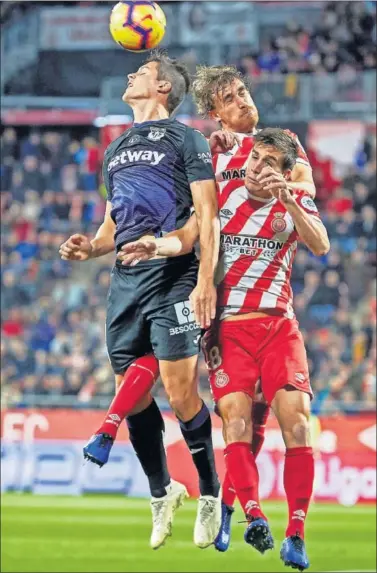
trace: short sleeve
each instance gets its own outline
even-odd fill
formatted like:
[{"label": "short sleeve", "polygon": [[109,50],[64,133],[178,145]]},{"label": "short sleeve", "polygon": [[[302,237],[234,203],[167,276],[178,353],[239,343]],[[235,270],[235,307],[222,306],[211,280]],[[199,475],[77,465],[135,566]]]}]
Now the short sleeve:
[{"label": "short sleeve", "polygon": [[108,171],[109,161],[109,157],[110,145],[105,151],[102,168],[102,173],[103,181],[106,191],[107,196],[107,200],[111,201],[111,195],[110,180]]},{"label": "short sleeve", "polygon": [[320,215],[316,205],[314,201],[308,194],[304,192],[300,192],[298,196],[296,199],[297,204],[308,214],[317,218],[320,218]]},{"label": "short sleeve", "polygon": [[297,135],[289,130],[285,130],[294,140],[296,143],[298,147],[298,156],[296,162],[296,163],[300,163],[309,167],[311,167],[310,162],[306,153],[306,152]]},{"label": "short sleeve", "polygon": [[106,190],[107,198],[110,202],[111,199],[110,184],[107,168],[107,163],[103,162],[102,172],[104,185]]},{"label": "short sleeve", "polygon": [[191,128],[187,128],[185,136],[183,151],[183,155],[185,170],[189,183],[204,180],[215,180],[214,170],[213,170],[211,153],[208,141],[203,134],[199,131]]}]

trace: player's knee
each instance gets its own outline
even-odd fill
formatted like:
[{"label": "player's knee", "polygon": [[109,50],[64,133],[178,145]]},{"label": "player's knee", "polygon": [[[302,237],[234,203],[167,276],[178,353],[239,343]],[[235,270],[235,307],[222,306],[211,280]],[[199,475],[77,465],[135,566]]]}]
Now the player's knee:
[{"label": "player's knee", "polygon": [[[170,379],[165,382],[165,387],[170,405],[179,418],[186,419],[189,411],[190,414],[192,409],[196,410],[199,398],[196,385],[189,381],[178,379]],[[193,416],[196,412],[195,410]]]},{"label": "player's knee", "polygon": [[228,444],[241,441],[251,443],[252,435],[251,405],[252,403],[250,398],[246,395],[242,393],[235,393],[224,396],[218,401],[218,407],[223,423],[223,431],[225,442]]},{"label": "player's knee", "polygon": [[283,427],[283,436],[285,443],[286,447],[303,447],[311,445],[310,438],[310,433],[309,414],[302,412],[296,413],[296,415],[284,429]]},{"label": "player's knee", "polygon": [[251,443],[251,438],[252,426],[250,418],[241,415],[239,416],[231,416],[224,422],[224,426],[225,440],[227,444],[238,442],[244,442]]},{"label": "player's knee", "polygon": [[[197,409],[196,407],[197,397],[192,395],[187,389],[178,394],[174,393],[168,397],[170,406],[178,417],[183,420],[191,418],[189,412]],[[195,415],[195,411],[193,415]]]}]

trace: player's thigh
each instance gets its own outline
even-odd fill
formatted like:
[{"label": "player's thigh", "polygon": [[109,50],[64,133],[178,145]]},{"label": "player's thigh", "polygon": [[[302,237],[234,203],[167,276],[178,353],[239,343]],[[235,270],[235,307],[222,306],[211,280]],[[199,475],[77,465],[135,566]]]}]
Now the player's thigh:
[{"label": "player's thigh", "polygon": [[189,300],[187,299],[172,304],[162,309],[156,310],[150,317],[150,324],[151,340],[154,354],[159,361],[161,378],[169,397],[174,398],[178,390],[182,396],[196,391],[198,357],[200,349],[201,328],[195,321]]},{"label": "player's thigh", "polygon": [[196,322],[189,298],[196,284],[198,263],[193,254],[166,260],[159,268],[154,276],[154,287],[146,303],[145,310],[145,315],[150,326],[150,337],[154,353],[160,364],[160,375],[168,395],[170,403],[177,413],[184,414],[185,420],[188,414],[188,410],[196,412],[199,401],[197,390],[197,365],[200,348],[201,328]]},{"label": "player's thigh", "polygon": [[202,346],[209,374],[209,378],[212,395],[216,404],[225,396],[239,392],[253,398],[257,382],[260,376],[260,370],[251,349],[254,342],[248,338],[248,332],[233,322],[213,326],[203,337]]},{"label": "player's thigh", "polygon": [[159,360],[160,375],[162,381],[170,402],[173,407],[183,405],[193,398],[198,398],[198,392],[197,378],[198,374],[198,355],[194,355],[186,358],[175,360]]},{"label": "player's thigh", "polygon": [[150,316],[150,323],[151,341],[154,354],[159,361],[160,375],[171,406],[180,418],[186,420],[192,418],[197,412],[200,402],[198,391],[197,376],[198,358],[200,347],[201,330],[194,318],[189,300],[187,299],[172,304],[161,309],[156,309]]},{"label": "player's thigh", "polygon": [[312,390],[310,384],[308,362],[303,338],[299,330],[297,321],[283,318],[276,321],[271,330],[271,334],[259,354],[259,360],[261,371],[261,385],[264,396],[267,402],[271,404],[277,392],[286,387],[294,389],[307,394],[311,399],[312,395]]},{"label": "player's thigh", "polygon": [[218,411],[222,419],[223,423],[224,436],[226,444],[237,442],[242,442],[251,443],[252,435],[252,399],[250,395],[243,392],[235,392],[225,395],[218,400],[217,407]]},{"label": "player's thigh", "polygon": [[147,298],[144,311],[151,328],[151,340],[155,355],[159,360],[174,361],[197,355],[199,351],[199,345],[201,332],[200,325],[196,323],[194,313],[189,298],[196,285],[198,263],[194,255],[185,255],[185,256],[168,259],[161,265],[153,276],[153,281],[151,285],[150,294]]},{"label": "player's thigh", "polygon": [[149,325],[139,310],[135,296],[132,278],[126,276],[122,269],[115,267],[112,272],[109,293],[107,301],[106,332],[106,341],[108,354],[111,365],[115,374],[124,374],[127,369],[134,360],[150,352],[151,352]]}]

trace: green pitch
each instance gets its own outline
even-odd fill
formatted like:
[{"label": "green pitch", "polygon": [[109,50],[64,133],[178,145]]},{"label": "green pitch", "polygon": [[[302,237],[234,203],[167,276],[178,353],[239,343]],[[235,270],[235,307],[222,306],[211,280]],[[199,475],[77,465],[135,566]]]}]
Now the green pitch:
[{"label": "green pitch", "polygon": [[[1,497],[2,515],[1,572],[235,572],[265,572],[294,571],[283,566],[279,559],[279,549],[284,536],[286,509],[283,503],[264,502],[264,508],[270,520],[276,544],[276,549],[262,556],[243,542],[244,524],[237,524],[242,518],[241,512],[235,514],[231,549],[225,554],[217,553],[212,546],[203,551],[193,546],[192,537],[196,508],[195,501],[189,501],[177,512],[172,536],[165,546],[156,551],[149,549],[150,519],[148,500],[130,499],[118,496],[51,497],[22,494],[6,494]],[[343,571],[376,571],[376,507],[366,506],[350,508],[315,503],[311,509],[307,526],[307,546],[312,572]]]}]

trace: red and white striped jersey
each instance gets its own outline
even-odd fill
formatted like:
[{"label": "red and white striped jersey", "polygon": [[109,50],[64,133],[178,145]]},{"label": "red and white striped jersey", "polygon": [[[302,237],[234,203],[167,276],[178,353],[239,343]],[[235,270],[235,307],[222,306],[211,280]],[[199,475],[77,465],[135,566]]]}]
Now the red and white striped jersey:
[{"label": "red and white striped jersey", "polygon": [[[254,135],[239,134],[237,134],[240,141],[241,145],[236,144],[233,149],[225,153],[217,154],[213,156],[213,165],[219,187],[220,197],[225,191],[225,197],[239,186],[243,185],[248,157],[254,145],[254,136],[260,130],[256,130]],[[296,142],[298,146],[298,157],[296,162],[310,167],[310,162],[304,149],[295,133],[285,130]]]},{"label": "red and white striped jersey", "polygon": [[[297,247],[297,235],[292,218],[281,203],[275,199],[262,200],[251,197],[244,184],[246,162],[254,143],[254,137],[240,134],[241,146],[235,146],[230,152],[214,156],[214,164],[218,186],[218,193],[221,233],[220,254],[216,277],[218,288],[218,306],[220,310],[220,319],[233,315],[266,310],[293,317],[292,296],[290,281],[293,260]],[[295,195],[298,204],[308,213],[314,216],[319,216],[315,203],[305,192],[298,191]],[[302,149],[302,161],[309,164],[305,153]]]}]

